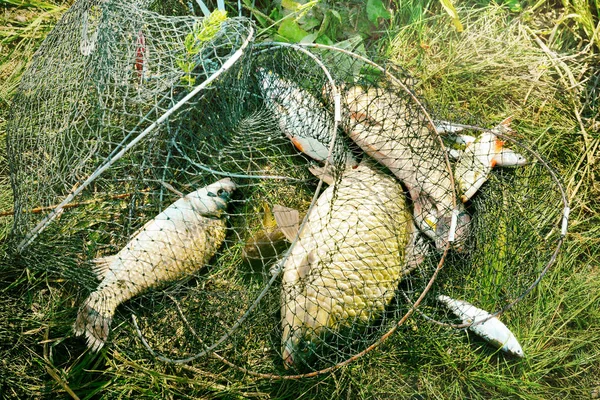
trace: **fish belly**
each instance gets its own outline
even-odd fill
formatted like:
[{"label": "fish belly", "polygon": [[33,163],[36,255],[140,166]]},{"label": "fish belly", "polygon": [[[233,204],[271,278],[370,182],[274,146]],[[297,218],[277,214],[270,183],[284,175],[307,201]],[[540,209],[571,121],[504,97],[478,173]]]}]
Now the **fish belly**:
[{"label": "fish belly", "polygon": [[196,214],[181,221],[173,220],[150,221],[116,256],[108,271],[106,276],[97,289],[106,293],[110,292],[116,305],[135,296],[145,290],[161,283],[170,281],[192,273],[207,263],[223,242],[225,237],[225,222],[221,219],[211,219]]}]

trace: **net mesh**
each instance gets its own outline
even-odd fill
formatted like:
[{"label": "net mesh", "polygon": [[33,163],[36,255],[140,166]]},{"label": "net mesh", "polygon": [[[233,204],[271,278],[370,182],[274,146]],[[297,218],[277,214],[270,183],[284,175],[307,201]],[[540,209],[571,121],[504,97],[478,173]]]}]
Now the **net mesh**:
[{"label": "net mesh", "polygon": [[[411,89],[412,80],[352,53],[330,47],[265,44],[249,47],[253,25],[243,18],[214,19],[179,16],[178,3],[160,2],[160,6],[137,3],[79,1],[69,10],[39,50],[16,95],[8,128],[8,146],[15,200],[15,220],[12,236],[16,259],[33,268],[52,272],[75,283],[74,329],[94,351],[107,344],[134,353],[149,350],[165,361],[213,363],[210,354],[233,366],[270,377],[293,377],[326,371],[356,358],[386,338],[417,309],[421,318],[455,327],[460,321],[435,299],[440,294],[469,301],[491,312],[503,311],[531,290],[554,260],[566,229],[560,227],[565,201],[560,184],[542,157],[501,130],[473,130],[479,138],[489,135],[505,141],[503,151],[480,139],[466,146],[452,131],[459,125],[444,125],[445,115],[430,114]],[[132,314],[136,316],[132,329],[122,328]],[[135,329],[143,341],[133,340]]]}]

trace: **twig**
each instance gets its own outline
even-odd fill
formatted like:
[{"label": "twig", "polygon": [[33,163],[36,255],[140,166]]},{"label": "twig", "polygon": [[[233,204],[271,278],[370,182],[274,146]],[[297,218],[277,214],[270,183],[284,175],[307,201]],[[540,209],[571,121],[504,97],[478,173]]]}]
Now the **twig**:
[{"label": "twig", "polygon": [[[125,193],[111,196],[107,198],[99,199],[94,199],[86,201],[76,203],[72,203],[68,204],[63,207],[65,209],[77,207],[96,203],[108,200],[112,200],[123,199],[131,196],[133,193]],[[40,213],[54,209],[58,206],[56,205],[52,205],[48,206],[43,206],[24,211],[24,213],[34,213],[32,214]],[[15,211],[14,209],[12,210],[0,212],[0,217],[4,217],[14,215]],[[147,192],[151,189],[146,189],[141,192]]]}]

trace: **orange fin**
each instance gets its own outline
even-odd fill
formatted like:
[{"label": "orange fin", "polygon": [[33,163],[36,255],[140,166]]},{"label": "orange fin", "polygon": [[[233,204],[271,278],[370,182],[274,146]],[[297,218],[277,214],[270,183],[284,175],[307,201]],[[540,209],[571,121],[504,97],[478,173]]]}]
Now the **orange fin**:
[{"label": "orange fin", "polygon": [[[502,152],[505,142],[497,139],[494,144],[494,151],[493,149],[494,155],[500,154]],[[494,158],[492,158],[490,162],[492,168],[496,166],[497,162],[498,161]]]},{"label": "orange fin", "polygon": [[297,139],[293,137],[290,137],[290,139],[293,144],[300,152],[304,152],[304,149],[300,141]]}]

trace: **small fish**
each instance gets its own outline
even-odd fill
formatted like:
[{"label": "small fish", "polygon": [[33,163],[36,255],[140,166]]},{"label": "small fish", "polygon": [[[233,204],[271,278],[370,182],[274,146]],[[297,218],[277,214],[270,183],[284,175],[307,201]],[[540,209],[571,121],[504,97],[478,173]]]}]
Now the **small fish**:
[{"label": "small fish", "polygon": [[461,194],[461,202],[467,202],[487,180],[490,172],[494,166],[517,166],[524,165],[528,162],[523,156],[511,150],[504,147],[504,142],[498,139],[496,133],[505,133],[509,131],[510,117],[490,131],[485,132],[473,141],[467,143],[465,149],[460,156],[455,166],[454,174]]},{"label": "small fish", "polygon": [[124,248],[114,255],[94,260],[96,264],[95,272],[101,282],[96,290],[85,300],[78,313],[73,332],[78,336],[85,335],[88,347],[93,351],[97,351],[103,347],[108,337],[113,316],[118,305],[147,289],[192,273],[205,265],[225,240],[226,224],[223,215],[230,196],[237,186],[230,179],[226,178],[186,195],[172,204],[138,230]]},{"label": "small fish", "polygon": [[377,318],[394,296],[399,281],[420,263],[419,252],[423,247],[414,234],[415,230],[402,186],[391,176],[379,170],[378,166],[364,159],[357,168],[345,170],[340,179],[322,193],[306,218],[304,228],[283,264],[281,300],[282,330],[282,357],[286,368],[308,361],[317,347],[325,341],[329,334],[359,324],[365,325]]},{"label": "small fish", "polygon": [[524,353],[514,334],[497,318],[493,317],[484,322],[480,322],[490,317],[491,314],[464,301],[453,299],[445,295],[441,295],[436,298],[444,304],[457,316],[466,324],[471,324],[468,329],[475,333],[493,345],[508,353],[519,357],[523,357]]},{"label": "small fish", "polygon": [[[522,166],[527,164],[527,160],[525,157],[509,148],[503,147],[499,153],[494,155],[491,161],[494,166],[501,167]],[[476,138],[472,136],[462,135],[456,137],[456,143],[466,145],[475,142]],[[449,148],[448,153],[452,159],[457,160],[461,158],[464,153],[464,149],[460,150],[459,149]],[[465,139],[465,136],[469,138]]]},{"label": "small fish", "polygon": [[448,121],[438,120],[439,121],[434,121],[436,131],[440,134],[449,133],[456,133],[464,130],[465,129],[461,126],[454,124],[453,123]]},{"label": "small fish", "polygon": [[[243,260],[251,264],[258,262],[265,264],[281,255],[288,247],[289,243],[282,229],[278,224],[277,218],[281,218],[282,214],[289,213],[294,214],[291,218],[299,220],[299,212],[296,210],[278,205],[273,205],[273,212],[266,201],[263,205],[264,218],[263,216],[262,228],[251,237],[247,242],[242,252],[242,256]],[[297,227],[291,227],[292,230],[297,230]]]},{"label": "small fish", "polygon": [[[444,155],[444,149],[438,144],[434,135],[429,129],[425,115],[417,109],[410,109],[407,100],[401,98],[389,89],[372,87],[367,90],[359,86],[354,86],[347,91],[342,103],[349,117],[349,123],[345,128],[351,139],[369,155],[388,168],[408,188],[413,204],[419,211],[413,214],[418,227],[435,242],[437,248],[441,250],[445,248],[451,236],[455,237],[452,247],[459,251],[463,250],[470,227],[470,217],[459,200],[454,211],[454,190]],[[452,226],[456,227],[454,234],[449,231]],[[453,214],[457,220],[453,225]]]},{"label": "small fish", "polygon": [[338,135],[331,156],[329,151],[334,123],[333,117],[319,100],[310,93],[302,89],[292,82],[288,81],[269,71],[259,67],[258,72],[261,90],[267,107],[276,118],[282,131],[299,151],[320,162],[328,160],[330,164],[345,168],[359,165],[352,152],[343,141],[342,134]]}]

